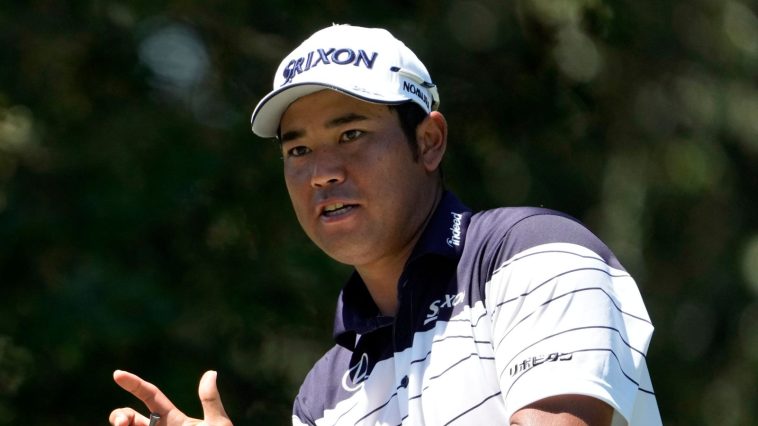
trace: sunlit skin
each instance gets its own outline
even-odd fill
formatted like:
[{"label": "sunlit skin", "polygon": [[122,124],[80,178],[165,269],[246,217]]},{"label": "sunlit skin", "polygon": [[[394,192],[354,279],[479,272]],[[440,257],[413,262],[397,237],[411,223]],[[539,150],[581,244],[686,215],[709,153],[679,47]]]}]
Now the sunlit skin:
[{"label": "sunlit skin", "polygon": [[[198,389],[198,394],[203,412],[204,419],[190,418],[181,411],[154,385],[129,372],[117,370],[113,373],[113,380],[121,387],[139,399],[147,408],[148,412],[157,412],[161,417],[158,426],[233,426],[225,411],[216,384],[217,373],[213,371],[208,371],[201,377]],[[114,426],[148,426],[149,418],[131,408],[126,407],[113,410],[109,417],[110,424]]]},{"label": "sunlit skin", "polygon": [[396,296],[397,282],[407,259],[440,198],[442,190],[438,169],[446,144],[446,124],[441,114],[434,112],[418,127],[419,157],[415,160],[396,113],[385,105],[368,103],[334,91],[324,90],[298,99],[285,111],[280,124],[284,177],[296,216],[307,235],[328,255],[338,261],[354,266],[363,279],[381,311],[388,315],[394,314],[397,303]]},{"label": "sunlit skin", "polygon": [[549,425],[562,426],[607,426],[611,424],[614,411],[610,405],[598,399],[582,395],[558,395],[537,401],[515,412],[510,419],[511,426],[545,426]]}]

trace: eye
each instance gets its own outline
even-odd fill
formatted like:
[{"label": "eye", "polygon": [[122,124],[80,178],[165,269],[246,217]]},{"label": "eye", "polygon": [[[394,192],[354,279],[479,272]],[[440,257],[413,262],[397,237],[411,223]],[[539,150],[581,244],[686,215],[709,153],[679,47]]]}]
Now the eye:
[{"label": "eye", "polygon": [[289,157],[300,157],[307,154],[311,151],[309,147],[303,146],[296,146],[291,148],[286,151],[286,156]]},{"label": "eye", "polygon": [[344,143],[345,142],[349,142],[354,140],[362,136],[365,132],[361,130],[353,129],[351,129],[341,134],[340,138],[340,142]]}]

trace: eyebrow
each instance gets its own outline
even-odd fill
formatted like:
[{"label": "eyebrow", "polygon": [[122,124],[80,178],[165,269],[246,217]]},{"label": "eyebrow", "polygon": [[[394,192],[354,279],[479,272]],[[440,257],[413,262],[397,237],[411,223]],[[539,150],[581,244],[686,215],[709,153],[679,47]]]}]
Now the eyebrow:
[{"label": "eyebrow", "polygon": [[[367,116],[355,113],[348,113],[328,120],[324,125],[325,128],[329,129],[355,122],[367,120]],[[305,130],[292,130],[281,135],[280,142],[283,143],[297,139],[301,137],[305,134]]]}]

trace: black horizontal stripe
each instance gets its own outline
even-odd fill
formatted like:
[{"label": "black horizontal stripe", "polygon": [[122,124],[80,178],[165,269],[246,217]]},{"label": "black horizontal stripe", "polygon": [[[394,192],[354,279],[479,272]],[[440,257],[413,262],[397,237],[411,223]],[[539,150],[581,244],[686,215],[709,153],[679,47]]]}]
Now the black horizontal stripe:
[{"label": "black horizontal stripe", "polygon": [[[469,359],[473,356],[477,357],[480,360],[490,361],[494,361],[495,359],[494,357],[490,357],[480,356],[476,353],[471,353],[471,354],[462,359],[459,360],[452,364],[436,376],[430,377],[428,380],[429,382],[443,376],[447,372],[459,364]],[[410,400],[408,401],[419,398],[423,395],[419,394],[408,398]],[[431,384],[427,384],[423,389],[422,387],[422,393],[431,387]]]},{"label": "black horizontal stripe", "polygon": [[649,395],[654,396],[656,395],[654,391],[645,389],[640,387],[638,390]]},{"label": "black horizontal stripe", "polygon": [[394,392],[389,398],[386,402],[370,411],[362,417],[356,421],[355,425],[356,425],[388,405],[392,400],[393,399],[397,397],[397,392]]},{"label": "black horizontal stripe", "polygon": [[423,358],[415,359],[417,360],[412,360],[409,365],[413,365],[413,364],[425,361],[429,356],[431,353],[431,349],[430,349]]},{"label": "black horizontal stripe", "polygon": [[[526,254],[516,258],[510,258],[506,260],[503,264],[494,271],[492,275],[496,274],[501,270],[521,260],[534,256],[544,254],[566,254],[571,255],[582,258],[596,260],[610,267],[613,267],[604,259],[598,255],[594,256],[587,255],[583,255],[575,252],[563,250],[544,250],[542,251]],[[588,248],[575,243],[565,243],[568,244],[572,244],[586,248]]]},{"label": "black horizontal stripe", "polygon": [[487,316],[487,312],[485,308],[485,312],[483,313],[477,318],[475,323],[472,322],[472,328],[474,328],[478,327],[479,321],[483,318]]},{"label": "black horizontal stripe", "polygon": [[[514,325],[500,338],[495,347],[495,351],[499,347],[511,332],[542,308],[557,300],[567,296],[586,291],[599,291],[605,294],[619,313],[638,319],[650,324],[650,322],[621,310],[621,308],[616,304],[611,295],[608,294],[603,288],[597,287],[588,287],[580,289],[573,290],[550,299],[541,304],[532,312],[525,316]],[[639,353],[644,357],[647,356],[643,352],[632,347],[624,338],[621,332],[619,331],[622,341],[628,346]]]},{"label": "black horizontal stripe", "polygon": [[473,339],[473,335],[450,335],[439,339],[433,340],[432,344],[438,343],[449,339],[457,339],[461,338],[468,339]]},{"label": "black horizontal stripe", "polygon": [[385,403],[374,409],[365,415],[356,422],[356,424],[364,420],[372,414],[380,410],[385,407],[396,397],[397,397],[398,391],[401,388],[406,386],[401,385],[396,387],[396,390]]},{"label": "black horizontal stripe", "polygon": [[431,381],[442,376],[449,371],[458,365],[474,356],[478,357],[480,359],[485,359],[487,358],[479,357],[478,353],[470,353],[469,355],[459,360],[452,364],[435,376],[431,376],[428,380]]},{"label": "black horizontal stripe", "polygon": [[[444,424],[446,426],[451,424],[463,416],[481,406],[488,401],[493,398],[497,396],[502,394],[502,392],[498,392],[493,394],[487,397],[483,400],[475,405],[467,409],[449,421]],[[490,419],[493,420],[495,419]]]},{"label": "black horizontal stripe", "polygon": [[[442,342],[449,339],[456,338],[468,339],[472,340],[476,344],[491,344],[491,341],[483,340],[485,341],[479,340],[475,340],[473,335],[456,335],[454,336],[447,336],[443,338],[433,341],[432,344],[433,345],[437,343]],[[417,363],[425,361],[428,358],[432,351],[431,348],[424,357],[413,360],[410,363],[411,365]]]},{"label": "black horizontal stripe", "polygon": [[469,318],[456,318],[452,319],[452,318],[447,321],[448,323],[457,322],[468,322],[471,324],[472,328],[476,328],[478,325],[479,321],[487,315],[486,309],[485,312],[480,315],[473,321]]},{"label": "black horizontal stripe", "polygon": [[[463,362],[473,357],[477,357],[481,360],[487,360],[494,361],[494,357],[481,357],[476,353],[472,353],[467,356],[457,361],[435,376],[431,377],[427,380],[431,381],[443,376],[446,373]],[[385,403],[377,407],[359,419],[356,423],[357,424],[388,405],[397,395],[397,391],[395,391]],[[459,415],[446,424],[449,424],[466,413],[480,406],[493,397],[502,393],[498,391],[496,394],[489,396],[483,400]],[[420,398],[424,393],[408,397],[408,402]],[[422,389],[422,392],[427,390],[430,386],[429,384]],[[408,418],[407,414],[403,419]]]},{"label": "black horizontal stripe", "polygon": [[335,422],[335,424],[339,424],[339,423],[342,418],[343,417],[351,411],[358,405],[358,401],[355,401],[353,405],[348,409],[343,412],[337,419]]},{"label": "black horizontal stripe", "polygon": [[562,272],[551,277],[541,283],[530,290],[512,298],[501,302],[496,305],[495,308],[499,308],[506,304],[513,302],[521,298],[527,297],[542,287],[546,285],[550,282],[560,277],[574,273],[579,272],[588,271],[592,271],[601,272],[613,278],[627,277],[630,275],[614,275],[606,270],[598,268],[584,267],[586,268],[579,268],[566,271]]}]

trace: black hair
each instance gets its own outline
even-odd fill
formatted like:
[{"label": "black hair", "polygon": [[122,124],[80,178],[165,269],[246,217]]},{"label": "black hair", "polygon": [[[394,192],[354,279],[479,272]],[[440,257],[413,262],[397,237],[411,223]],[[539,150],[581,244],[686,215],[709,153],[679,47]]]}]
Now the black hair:
[{"label": "black hair", "polygon": [[414,161],[417,161],[419,156],[418,143],[416,136],[416,130],[418,126],[428,115],[422,107],[414,102],[410,101],[399,104],[389,105],[390,110],[393,110],[397,112],[401,128],[406,137],[413,155]]},{"label": "black hair", "polygon": [[[400,104],[389,105],[389,109],[397,112],[401,128],[406,138],[412,153],[414,161],[418,161],[420,155],[418,141],[416,138],[416,129],[428,115],[424,109],[419,105],[412,101],[408,101]],[[441,164],[438,168],[440,180],[444,187],[444,175]]]}]

